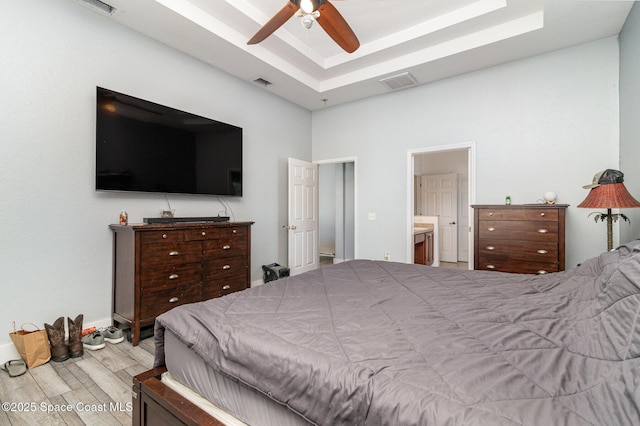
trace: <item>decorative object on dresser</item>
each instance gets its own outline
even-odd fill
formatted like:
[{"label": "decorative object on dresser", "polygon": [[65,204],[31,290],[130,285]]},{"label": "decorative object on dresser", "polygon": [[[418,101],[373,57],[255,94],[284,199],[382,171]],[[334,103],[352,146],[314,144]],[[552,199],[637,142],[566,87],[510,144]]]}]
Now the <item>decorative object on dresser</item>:
[{"label": "decorative object on dresser", "polygon": [[114,237],[113,274],[113,300],[112,321],[131,328],[131,339],[134,346],[139,343],[141,327],[153,325],[156,316],[178,305],[211,299],[248,288],[250,284],[250,256],[251,238],[250,227],[254,222],[198,222],[188,223],[133,225],[126,226],[110,225]]},{"label": "decorative object on dresser", "polygon": [[540,274],[565,270],[565,216],[567,204],[527,204],[525,205],[472,205],[475,211],[474,230],[474,246],[475,256],[474,269],[519,273]]},{"label": "decorative object on dresser", "polygon": [[624,174],[617,170],[607,169],[595,174],[593,179],[592,184],[583,186],[584,189],[591,189],[586,199],[576,207],[583,208],[606,208],[608,213],[596,213],[595,220],[607,221],[607,251],[613,250],[613,236],[612,223],[621,217],[624,221],[631,222],[623,213],[612,214],[611,208],[633,208],[640,207],[640,203],[632,197],[624,185]]}]

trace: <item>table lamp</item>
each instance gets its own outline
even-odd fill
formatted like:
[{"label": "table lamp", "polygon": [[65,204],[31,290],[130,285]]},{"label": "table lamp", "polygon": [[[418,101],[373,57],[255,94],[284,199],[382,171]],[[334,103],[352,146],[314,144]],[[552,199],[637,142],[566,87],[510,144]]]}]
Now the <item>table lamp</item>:
[{"label": "table lamp", "polygon": [[582,208],[606,208],[608,213],[598,213],[595,218],[596,222],[599,220],[607,220],[607,247],[609,251],[613,249],[613,238],[612,223],[620,217],[629,222],[629,218],[622,214],[611,214],[611,208],[633,208],[640,207],[640,202],[633,198],[624,185],[623,180],[624,174],[618,170],[606,169],[594,175],[592,183],[582,187],[590,190],[585,200],[576,207]]}]

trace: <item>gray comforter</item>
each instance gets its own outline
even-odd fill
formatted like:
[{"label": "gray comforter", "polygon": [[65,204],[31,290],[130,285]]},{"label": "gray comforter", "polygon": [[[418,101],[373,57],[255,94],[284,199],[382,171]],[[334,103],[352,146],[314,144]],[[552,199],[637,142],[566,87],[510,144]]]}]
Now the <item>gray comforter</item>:
[{"label": "gray comforter", "polygon": [[396,263],[359,260],[339,264],[209,301],[178,307],[156,318],[156,366],[164,363],[163,333],[169,329],[214,368],[264,393],[319,425],[640,425],[640,241],[634,241],[613,252],[605,253],[570,271],[538,276],[444,269]]}]

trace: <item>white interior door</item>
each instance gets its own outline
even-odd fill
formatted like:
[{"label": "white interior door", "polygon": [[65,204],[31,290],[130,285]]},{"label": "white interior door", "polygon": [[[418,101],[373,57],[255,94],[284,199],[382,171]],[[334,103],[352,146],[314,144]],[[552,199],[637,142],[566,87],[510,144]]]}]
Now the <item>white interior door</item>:
[{"label": "white interior door", "polygon": [[291,275],[295,275],[318,268],[318,165],[310,162],[289,158],[288,175],[288,264]]},{"label": "white interior door", "polygon": [[457,196],[457,174],[428,175],[422,177],[423,205],[427,216],[439,216],[439,245],[440,261],[445,262],[458,262],[458,256]]}]

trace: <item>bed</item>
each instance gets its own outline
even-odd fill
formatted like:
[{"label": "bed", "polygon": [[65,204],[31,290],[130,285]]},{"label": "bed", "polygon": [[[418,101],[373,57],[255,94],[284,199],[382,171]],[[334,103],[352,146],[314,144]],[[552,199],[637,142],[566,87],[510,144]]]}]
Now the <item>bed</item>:
[{"label": "bed", "polygon": [[[640,425],[640,239],[588,260],[575,269],[547,275],[523,275],[484,271],[450,270],[419,265],[366,260],[349,261],[204,302],[180,306],[158,317],[155,328],[155,368],[134,379],[134,424],[160,424],[158,419],[171,417],[167,424],[226,424],[160,380],[163,372],[246,424],[401,425]],[[282,417],[269,420],[265,412],[279,410]],[[269,407],[266,411],[256,408],[256,402]]]}]

